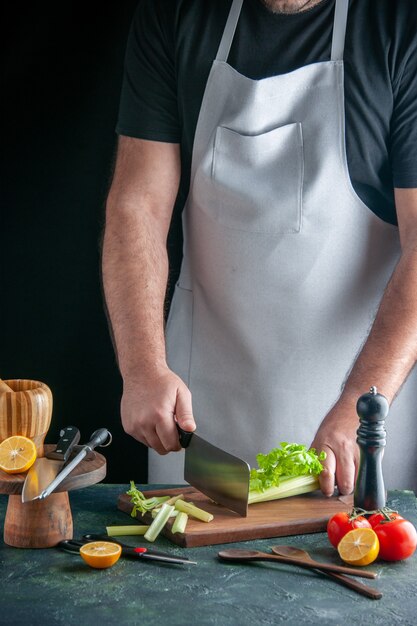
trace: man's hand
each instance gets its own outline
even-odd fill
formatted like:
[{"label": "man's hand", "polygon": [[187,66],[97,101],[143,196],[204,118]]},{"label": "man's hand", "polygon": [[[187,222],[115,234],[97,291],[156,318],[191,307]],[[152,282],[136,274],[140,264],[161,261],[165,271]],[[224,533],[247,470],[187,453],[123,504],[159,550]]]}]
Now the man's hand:
[{"label": "man's hand", "polygon": [[182,380],[167,367],[155,373],[148,374],[137,381],[131,380],[125,381],[121,405],[122,423],[125,431],[139,441],[152,448],[162,455],[180,449],[179,439],[175,419],[184,431],[194,431],[196,427],[192,410],[191,392]]},{"label": "man's hand", "polygon": [[325,495],[332,495],[336,483],[341,494],[348,494],[353,490],[359,462],[359,451],[356,441],[356,431],[359,425],[356,413],[356,401],[363,392],[375,384],[390,404],[417,360],[417,188],[411,189],[395,189],[395,198],[402,254],[385,292],[369,335],[350,372],[340,399],[324,419],[311,445],[319,451],[324,450],[327,454],[324,470],[320,478],[321,489]]},{"label": "man's hand", "polygon": [[168,276],[168,259],[166,243],[181,173],[179,145],[175,144],[120,137],[115,172],[106,207],[106,225],[103,243],[103,285],[120,370],[124,383],[122,403],[122,421],[125,431],[161,454],[180,449],[174,415],[183,429],[192,431],[195,427],[192,413],[190,392],[185,385],[167,366],[164,332],[164,307]]},{"label": "man's hand", "polygon": [[331,410],[322,422],[311,445],[318,452],[323,451],[327,454],[326,459],[322,462],[324,469],[319,478],[321,490],[325,496],[332,496],[336,485],[341,495],[348,495],[353,491],[359,464],[359,448],[356,442],[356,431],[359,425],[356,409],[356,399],[341,399]]}]

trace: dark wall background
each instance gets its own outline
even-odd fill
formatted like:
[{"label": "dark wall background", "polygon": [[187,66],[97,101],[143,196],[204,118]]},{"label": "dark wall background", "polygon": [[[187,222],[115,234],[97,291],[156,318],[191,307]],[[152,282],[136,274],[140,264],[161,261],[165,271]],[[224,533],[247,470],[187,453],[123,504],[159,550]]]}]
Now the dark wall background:
[{"label": "dark wall background", "polygon": [[53,3],[24,3],[8,8],[3,27],[8,37],[4,57],[6,81],[2,99],[5,105],[3,140],[6,158],[2,170],[2,212],[0,224],[1,281],[0,304],[0,378],[30,378],[43,381],[50,386],[54,397],[52,424],[46,442],[55,442],[62,425],[75,424],[80,428],[84,442],[97,427],[106,426],[113,434],[114,442],[105,452],[108,462],[107,481],[127,483],[130,479],[140,482],[146,481],[146,449],[122,432],[119,410],[121,383],[105,317],[100,284],[100,240],[104,218],[104,203],[110,179],[116,144],[115,127],[122,76],[124,50],[130,22],[137,0],[101,2],[90,0]]}]

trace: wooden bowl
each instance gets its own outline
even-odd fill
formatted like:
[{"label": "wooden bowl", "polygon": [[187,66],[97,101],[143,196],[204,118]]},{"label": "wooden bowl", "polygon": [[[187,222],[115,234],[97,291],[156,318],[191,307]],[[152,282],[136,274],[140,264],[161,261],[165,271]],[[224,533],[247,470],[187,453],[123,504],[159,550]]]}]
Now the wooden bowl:
[{"label": "wooden bowl", "polygon": [[13,390],[0,392],[0,442],[13,435],[20,435],[28,437],[34,441],[39,458],[44,456],[43,443],[51,422],[53,401],[51,389],[44,383],[34,380],[17,379],[3,381]]}]

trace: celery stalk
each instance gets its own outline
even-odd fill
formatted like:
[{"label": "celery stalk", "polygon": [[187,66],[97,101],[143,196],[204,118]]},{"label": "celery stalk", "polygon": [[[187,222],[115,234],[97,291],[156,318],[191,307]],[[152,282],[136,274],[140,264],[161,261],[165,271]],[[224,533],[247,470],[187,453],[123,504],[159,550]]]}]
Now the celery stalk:
[{"label": "celery stalk", "polygon": [[313,491],[319,488],[318,476],[323,469],[322,461],[327,457],[324,452],[317,453],[315,449],[307,447],[301,444],[281,442],[279,447],[271,449],[269,453],[257,455],[258,468],[252,468],[250,472],[250,485],[248,503],[250,504],[292,496]]},{"label": "celery stalk", "polygon": [[[155,508],[150,511],[152,518],[155,518],[160,511],[161,511],[161,507],[157,508]],[[178,511],[174,509],[171,513],[170,515],[171,519],[172,517],[176,517],[178,515]],[[168,502],[165,504],[169,504]]]},{"label": "celery stalk", "polygon": [[213,520],[214,516],[206,511],[203,510],[190,503],[186,502],[182,500],[177,500],[175,503],[175,508],[179,511],[186,513],[190,516],[205,522],[209,522]]},{"label": "celery stalk", "polygon": [[144,535],[150,526],[147,525],[131,525],[127,526],[112,526],[106,527],[107,535],[110,537],[120,536],[139,535]]},{"label": "celery stalk", "polygon": [[164,503],[162,506],[160,511],[151,524],[148,529],[144,536],[145,539],[151,542],[155,541],[157,537],[164,527],[167,522],[174,507],[172,505],[168,505]]},{"label": "celery stalk", "polygon": [[178,510],[178,514],[173,524],[171,531],[174,534],[178,532],[179,533],[184,533],[188,521],[188,517],[187,513]]},{"label": "celery stalk", "polygon": [[319,482],[317,476],[311,475],[299,476],[282,480],[279,486],[270,487],[261,492],[253,491],[249,491],[248,504],[252,504],[267,501],[298,495],[317,490],[319,487]]},{"label": "celery stalk", "polygon": [[178,494],[180,495],[173,496],[167,500],[166,501],[165,503],[169,505],[174,505],[177,500],[185,498],[183,494]]}]

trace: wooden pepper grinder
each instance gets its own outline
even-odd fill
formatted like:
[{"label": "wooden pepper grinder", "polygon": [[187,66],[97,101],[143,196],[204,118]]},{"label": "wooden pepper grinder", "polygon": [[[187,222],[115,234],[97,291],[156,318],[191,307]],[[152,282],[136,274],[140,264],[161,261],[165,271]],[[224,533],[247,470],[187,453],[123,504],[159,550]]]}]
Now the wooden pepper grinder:
[{"label": "wooden pepper grinder", "polygon": [[360,464],[354,492],[354,506],[367,511],[371,511],[385,507],[386,501],[386,495],[382,471],[382,455],[386,442],[386,434],[384,423],[389,410],[389,404],[385,396],[378,394],[376,387],[371,387],[370,392],[363,395],[358,399],[356,409],[361,422],[357,432],[357,442],[360,448]]}]

